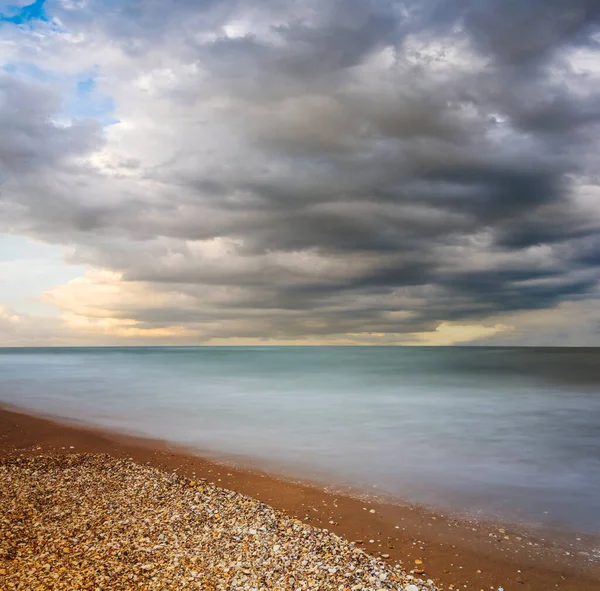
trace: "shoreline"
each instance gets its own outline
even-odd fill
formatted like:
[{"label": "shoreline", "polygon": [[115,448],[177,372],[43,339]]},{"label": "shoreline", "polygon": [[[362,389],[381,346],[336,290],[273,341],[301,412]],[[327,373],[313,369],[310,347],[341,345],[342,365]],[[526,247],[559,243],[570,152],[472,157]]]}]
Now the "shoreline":
[{"label": "shoreline", "polygon": [[[600,547],[591,536],[572,536],[547,530],[525,531],[516,526],[459,518],[418,506],[387,503],[331,491],[310,483],[287,480],[259,470],[219,463],[197,455],[190,450],[161,441],[115,433],[38,416],[10,407],[0,406],[0,460],[10,457],[83,453],[104,453],[120,459],[130,458],[139,463],[148,463],[162,470],[190,478],[203,478],[216,485],[254,498],[316,527],[327,529],[351,541],[361,541],[358,545],[367,552],[392,564],[400,562],[406,571],[417,570],[420,576],[438,581],[446,588],[491,589],[545,591],[551,589],[593,591],[600,586]],[[422,564],[415,568],[414,560],[421,560]]]}]

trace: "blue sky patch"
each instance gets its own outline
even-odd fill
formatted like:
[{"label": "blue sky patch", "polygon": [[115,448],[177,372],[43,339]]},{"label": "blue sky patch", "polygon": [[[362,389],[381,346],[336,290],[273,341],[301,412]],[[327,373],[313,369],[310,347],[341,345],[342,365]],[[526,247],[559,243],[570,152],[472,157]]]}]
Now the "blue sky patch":
[{"label": "blue sky patch", "polygon": [[0,23],[5,22],[20,25],[28,23],[35,20],[48,21],[48,17],[45,11],[45,4],[46,0],[37,0],[31,4],[22,7],[9,5],[8,9],[8,13],[0,13]]},{"label": "blue sky patch", "polygon": [[77,84],[77,88],[79,96],[83,97],[88,95],[94,91],[96,85],[94,77],[90,77],[80,80]]},{"label": "blue sky patch", "polygon": [[106,126],[115,124],[120,121],[114,118],[115,102],[113,98],[101,92],[98,88],[97,82],[98,72],[96,68],[89,69],[74,76],[65,77],[51,71],[41,69],[35,64],[21,62],[17,63],[10,63],[0,66],[0,70],[10,75],[29,81],[61,87],[63,96],[63,106],[61,115],[69,119],[96,119],[101,125]]},{"label": "blue sky patch", "polygon": [[81,119],[93,118],[97,120],[104,126],[114,124],[119,122],[111,116],[115,109],[115,103],[113,98],[100,92],[97,87],[96,78],[96,71],[82,76],[76,81],[76,89],[74,93],[70,93],[65,99],[64,110],[69,117]]},{"label": "blue sky patch", "polygon": [[21,236],[0,234],[0,288],[2,295],[1,304],[7,306],[20,314],[49,314],[56,315],[57,311],[53,307],[39,301],[38,296],[46,290],[65,283],[84,274],[86,267],[81,265],[74,265],[65,261],[64,256],[64,247],[46,244]]},{"label": "blue sky patch", "polygon": [[2,70],[10,75],[18,77],[22,79],[43,83],[51,83],[60,81],[60,77],[47,70],[43,70],[33,63],[20,62],[2,64]]},{"label": "blue sky patch", "polygon": [[114,99],[95,90],[95,82],[91,79],[87,79],[77,83],[76,92],[70,94],[65,98],[64,107],[64,114],[73,119],[88,119],[90,118],[98,120],[103,126],[113,124],[118,122],[111,116],[115,109],[115,104]]}]

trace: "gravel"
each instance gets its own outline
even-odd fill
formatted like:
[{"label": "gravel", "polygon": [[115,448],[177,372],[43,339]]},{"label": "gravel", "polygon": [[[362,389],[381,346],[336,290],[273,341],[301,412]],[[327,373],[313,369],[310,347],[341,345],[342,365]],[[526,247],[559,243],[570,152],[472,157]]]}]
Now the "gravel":
[{"label": "gravel", "polygon": [[9,459],[0,463],[0,590],[46,591],[55,590],[126,590],[137,589],[167,591],[200,589],[204,591],[241,589],[250,591],[279,590],[436,590],[435,585],[420,580],[378,560],[333,533],[315,528],[257,501],[229,490],[210,485],[204,480],[194,481],[144,465],[103,455],[81,454],[64,456]]}]

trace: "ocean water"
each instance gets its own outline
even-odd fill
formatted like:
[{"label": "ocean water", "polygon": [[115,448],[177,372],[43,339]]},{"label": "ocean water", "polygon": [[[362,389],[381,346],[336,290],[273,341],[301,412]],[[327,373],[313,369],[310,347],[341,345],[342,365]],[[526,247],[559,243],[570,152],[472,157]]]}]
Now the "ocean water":
[{"label": "ocean water", "polygon": [[234,457],[291,475],[344,485],[444,509],[600,534],[600,349],[291,347],[201,348],[112,348],[0,349],[0,401],[24,408],[184,444],[216,457]]}]

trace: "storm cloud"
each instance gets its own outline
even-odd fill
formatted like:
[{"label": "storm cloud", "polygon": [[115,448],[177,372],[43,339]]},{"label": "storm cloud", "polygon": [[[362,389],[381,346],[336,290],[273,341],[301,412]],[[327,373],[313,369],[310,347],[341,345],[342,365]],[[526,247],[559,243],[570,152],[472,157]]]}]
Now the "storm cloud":
[{"label": "storm cloud", "polygon": [[[447,324],[495,326],[514,314],[557,309],[598,298],[600,207],[600,10],[593,0],[447,1],[331,0],[175,2],[91,0],[84,5],[64,0],[51,0],[44,6],[49,19],[20,26],[0,22],[4,70],[0,77],[0,231],[66,246],[69,262],[89,266],[88,276],[48,291],[43,297],[81,330],[120,330],[122,335],[172,337],[174,342],[209,342],[213,339],[325,340],[373,343],[410,342]],[[82,72],[93,72],[95,93],[110,97],[114,105],[109,124],[69,106],[70,83]]]}]

